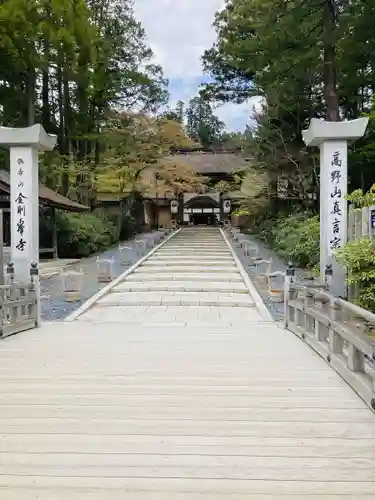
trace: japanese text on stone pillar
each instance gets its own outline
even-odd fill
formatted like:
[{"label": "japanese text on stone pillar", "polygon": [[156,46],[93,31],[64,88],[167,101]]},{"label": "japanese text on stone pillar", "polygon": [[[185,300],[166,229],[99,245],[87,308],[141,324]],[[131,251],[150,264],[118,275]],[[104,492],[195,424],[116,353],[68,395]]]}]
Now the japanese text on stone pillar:
[{"label": "japanese text on stone pillar", "polygon": [[331,162],[330,181],[330,186],[329,190],[330,196],[330,206],[329,239],[330,250],[333,251],[341,247],[342,243],[343,204],[344,200],[342,183],[343,177],[342,172],[343,160],[341,159],[341,155],[339,151],[335,151],[332,156]]},{"label": "japanese text on stone pillar", "polygon": [[17,238],[18,242],[16,246],[16,249],[22,252],[24,251],[26,245],[26,241],[24,240],[25,224],[25,219],[26,211],[25,200],[28,198],[23,194],[24,182],[24,171],[22,167],[24,165],[24,161],[22,158],[18,158],[17,161],[18,166],[17,177],[17,183],[18,193],[15,201],[16,205],[17,222],[16,224]]}]

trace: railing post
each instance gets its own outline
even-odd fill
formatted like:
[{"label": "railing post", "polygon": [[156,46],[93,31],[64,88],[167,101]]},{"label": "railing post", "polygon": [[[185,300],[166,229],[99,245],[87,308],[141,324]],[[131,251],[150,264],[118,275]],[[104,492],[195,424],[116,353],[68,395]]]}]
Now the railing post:
[{"label": "railing post", "polygon": [[15,298],[16,295],[15,292],[14,282],[15,276],[14,264],[10,261],[7,265],[6,272],[8,277],[8,281],[9,289],[8,287],[6,294],[5,292],[6,298],[11,299]]},{"label": "railing post", "polygon": [[341,355],[343,352],[344,343],[342,337],[336,332],[334,327],[330,322],[335,322],[339,319],[340,309],[335,302],[335,298],[332,298],[330,304],[330,313],[329,336],[329,349],[331,354],[336,355]]},{"label": "railing post", "polygon": [[12,285],[14,281],[14,264],[11,262],[10,261],[7,265],[6,272],[9,277],[9,284]]},{"label": "railing post", "polygon": [[[315,339],[319,342],[329,342],[330,332],[330,326],[328,326],[316,319],[315,324]],[[329,301],[326,303],[322,302],[321,306],[322,308],[322,312],[325,313],[328,318],[331,319],[331,304]]]},{"label": "railing post", "polygon": [[308,312],[309,308],[312,306],[313,302],[313,296],[311,292],[308,287],[304,287],[304,298],[303,296],[304,303],[304,323],[303,327],[307,334],[314,334],[315,336],[315,325],[313,325],[313,321],[311,317]]},{"label": "railing post", "polygon": [[325,285],[328,291],[331,291],[332,287],[333,272],[333,268],[331,264],[327,264],[325,270]]},{"label": "railing post", "polygon": [[290,289],[290,285],[294,282],[295,270],[294,266],[290,261],[286,270],[285,276],[284,291],[284,327],[288,329],[289,321],[289,311]]},{"label": "railing post", "polygon": [[364,353],[357,349],[353,344],[349,344],[348,347],[347,361],[348,367],[352,372],[364,372],[365,364],[365,358]]},{"label": "railing post", "polygon": [[39,275],[39,271],[37,262],[32,262],[30,265],[30,281],[29,288],[35,295],[35,326],[40,328],[41,321],[40,298],[40,290]]}]

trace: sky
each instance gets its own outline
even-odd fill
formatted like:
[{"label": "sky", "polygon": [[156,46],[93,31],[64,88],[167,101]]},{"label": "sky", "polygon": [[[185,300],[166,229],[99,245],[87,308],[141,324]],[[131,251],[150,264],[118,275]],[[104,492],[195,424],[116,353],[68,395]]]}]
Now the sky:
[{"label": "sky", "polygon": [[[170,107],[173,108],[178,99],[187,102],[197,94],[198,87],[202,81],[207,80],[208,76],[203,74],[201,58],[205,50],[211,47],[215,39],[215,33],[212,26],[215,12],[222,8],[225,0],[135,0],[135,11],[137,19],[142,23],[147,35],[148,43],[155,55],[155,62],[162,66],[165,76],[169,79]],[[246,123],[251,125],[251,116],[254,108],[259,107],[259,100],[255,98],[242,105],[228,103],[215,110],[215,114],[224,122],[229,131],[244,131]]]}]

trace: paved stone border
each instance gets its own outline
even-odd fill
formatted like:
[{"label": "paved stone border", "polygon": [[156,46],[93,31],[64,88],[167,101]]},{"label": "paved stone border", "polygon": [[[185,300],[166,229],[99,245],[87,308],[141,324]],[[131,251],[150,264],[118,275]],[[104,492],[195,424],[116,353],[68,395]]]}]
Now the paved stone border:
[{"label": "paved stone border", "polygon": [[69,315],[68,317],[63,320],[66,322],[70,322],[75,320],[81,315],[93,306],[95,302],[102,298],[105,295],[113,288],[119,284],[122,280],[132,273],[145,261],[172,238],[179,233],[181,229],[176,230],[178,231],[172,233],[166,238],[158,245],[152,249],[148,253],[127,269],[114,280],[110,283],[101,289],[78,308]]},{"label": "paved stone border", "polygon": [[221,228],[220,231],[232,255],[234,261],[239,270],[245,284],[248,289],[249,293],[253,299],[256,307],[259,312],[266,321],[274,322],[274,319],[268,309],[265,305],[260,295],[251,281],[247,273],[240,260],[237,256],[224,231]]}]

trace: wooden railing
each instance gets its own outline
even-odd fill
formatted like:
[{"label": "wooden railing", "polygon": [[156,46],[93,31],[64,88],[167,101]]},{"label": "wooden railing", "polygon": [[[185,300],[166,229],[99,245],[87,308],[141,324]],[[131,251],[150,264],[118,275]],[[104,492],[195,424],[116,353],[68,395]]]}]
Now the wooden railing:
[{"label": "wooden railing", "polygon": [[[309,283],[295,282],[295,267],[290,263],[285,273],[276,273],[285,276],[284,299],[284,326],[305,342],[329,363],[332,368],[352,387],[371,409],[375,411],[375,314],[342,299],[335,297],[329,293],[331,283],[333,278],[331,265],[326,266],[324,283],[317,283],[314,279]],[[239,230],[228,224],[226,228],[233,240],[239,243],[246,250],[247,241],[242,242],[242,236]],[[249,262],[253,265],[260,261],[259,257]],[[272,277],[275,273],[270,272],[267,276]]]},{"label": "wooden railing", "polygon": [[18,283],[14,281],[14,269],[13,264],[8,264],[7,269],[7,278],[8,284],[0,285],[0,339],[38,326],[39,318],[39,294],[38,271],[37,264],[32,264],[30,271],[30,283]]},{"label": "wooden railing", "polygon": [[367,404],[371,408],[375,411],[375,338],[371,340],[372,327],[375,332],[375,314],[361,308],[342,299],[336,298],[328,293],[325,285],[318,286],[293,283],[293,277],[289,274],[285,287],[284,317],[285,327],[290,330],[305,342],[329,363],[332,368],[342,377]]}]

